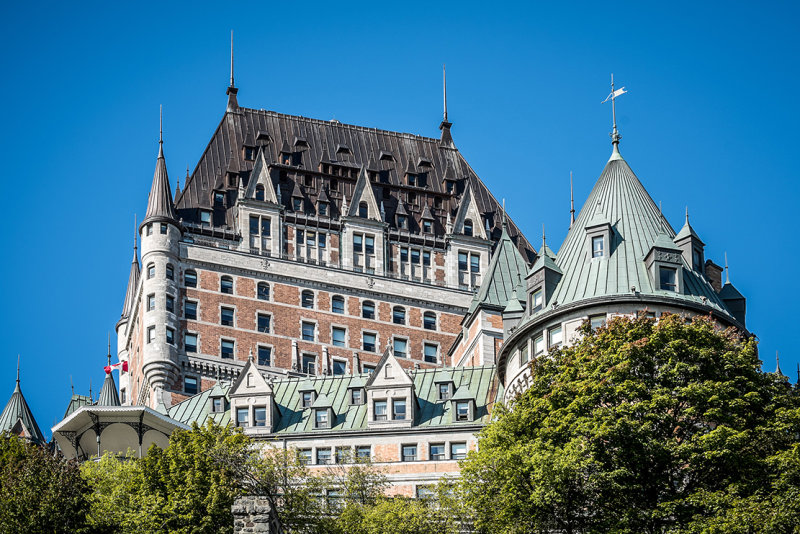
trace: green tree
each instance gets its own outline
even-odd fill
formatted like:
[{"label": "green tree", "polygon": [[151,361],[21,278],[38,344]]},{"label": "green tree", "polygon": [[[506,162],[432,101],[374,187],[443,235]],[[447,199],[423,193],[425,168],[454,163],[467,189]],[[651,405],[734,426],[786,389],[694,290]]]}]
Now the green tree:
[{"label": "green tree", "polygon": [[510,533],[558,530],[565,532],[674,532],[699,530],[737,509],[742,516],[752,512],[765,488],[785,487],[788,495],[794,479],[778,478],[776,465],[797,460],[790,452],[798,440],[797,397],[785,378],[761,372],[754,340],[743,340],[734,330],[720,331],[709,318],[696,318],[689,322],[676,315],[664,315],[659,322],[644,317],[615,319],[593,333],[586,324],[577,343],[533,362],[531,387],[508,407],[497,406],[494,421],[481,432],[479,448],[461,466],[466,503],[474,511],[477,525],[485,531]]},{"label": "green tree", "polygon": [[0,437],[0,533],[31,533],[80,532],[85,524],[87,486],[81,478],[77,464],[53,453],[49,448],[31,444],[15,436],[5,434]]}]

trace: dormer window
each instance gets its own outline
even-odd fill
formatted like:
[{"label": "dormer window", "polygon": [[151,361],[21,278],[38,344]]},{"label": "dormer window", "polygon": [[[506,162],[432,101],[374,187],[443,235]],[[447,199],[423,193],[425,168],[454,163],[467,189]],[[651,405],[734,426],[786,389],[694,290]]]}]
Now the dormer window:
[{"label": "dormer window", "polygon": [[263,185],[259,184],[257,184],[255,190],[255,199],[260,201],[264,201],[265,199],[265,189]]},{"label": "dormer window", "polygon": [[362,405],[364,402],[364,393],[363,389],[359,388],[350,388],[350,405]]},{"label": "dormer window", "polygon": [[373,405],[374,411],[374,421],[383,421],[387,420],[387,400],[375,400]]},{"label": "dormer window", "polygon": [[392,406],[393,404],[393,420],[406,420],[406,399],[393,399]]},{"label": "dormer window", "polygon": [[425,220],[424,222],[423,220],[423,232],[427,233],[431,233],[432,231],[432,225],[431,221],[429,221]]},{"label": "dormer window", "polygon": [[323,429],[330,428],[330,423],[328,415],[328,411],[327,407],[322,409],[315,409],[314,420],[314,427],[318,429]]},{"label": "dormer window", "polygon": [[296,212],[300,212],[302,208],[302,199],[298,198],[293,198],[293,210]]},{"label": "dormer window", "polygon": [[595,258],[604,256],[604,236],[594,236],[592,239],[592,257]]},{"label": "dormer window", "polygon": [[469,421],[469,411],[470,405],[469,401],[457,401],[456,404],[456,421]]},{"label": "dormer window", "polygon": [[358,213],[360,218],[367,218],[368,216],[368,206],[366,202],[363,201],[359,203]]},{"label": "dormer window", "polygon": [[453,194],[455,187],[455,182],[450,180],[445,181],[446,186],[446,190],[448,194]]},{"label": "dormer window", "polygon": [[201,224],[204,225],[210,225],[211,223],[211,212],[207,210],[201,210],[200,214]]},{"label": "dormer window", "polygon": [[220,413],[224,412],[224,405],[225,405],[223,397],[212,397],[211,402],[211,409],[212,413]]},{"label": "dormer window", "polygon": [[543,293],[542,289],[537,289],[539,290],[534,291],[531,297],[531,308],[532,312],[536,312],[540,311],[543,307]]},{"label": "dormer window", "polygon": [[320,202],[318,206],[318,214],[321,216],[327,216],[328,214],[328,203],[324,202]]},{"label": "dormer window", "polygon": [[677,290],[677,269],[669,267],[659,266],[659,273],[660,289],[662,290],[676,292]]},{"label": "dormer window", "polygon": [[463,232],[465,236],[473,236],[474,231],[473,228],[473,223],[470,219],[466,219],[464,222],[463,229],[464,227],[464,232]]},{"label": "dormer window", "polygon": [[243,151],[244,153],[244,159],[250,161],[254,160],[255,159],[256,151],[255,147],[253,147],[245,146]]},{"label": "dormer window", "polygon": [[311,407],[314,401],[314,392],[310,391],[304,391],[306,392],[302,392],[302,406],[303,408],[307,408]]},{"label": "dormer window", "polygon": [[694,269],[702,273],[703,259],[703,254],[701,250],[693,247],[692,249],[693,265]]},{"label": "dormer window", "polygon": [[402,215],[398,215],[397,220],[397,225],[399,229],[407,229],[408,222],[407,217],[408,216]]},{"label": "dormer window", "polygon": [[407,176],[407,185],[412,186],[416,186],[416,183],[417,175],[410,173]]},{"label": "dormer window", "polygon": [[450,398],[451,394],[450,388],[450,384],[446,383],[442,383],[438,385],[439,400],[447,400]]}]

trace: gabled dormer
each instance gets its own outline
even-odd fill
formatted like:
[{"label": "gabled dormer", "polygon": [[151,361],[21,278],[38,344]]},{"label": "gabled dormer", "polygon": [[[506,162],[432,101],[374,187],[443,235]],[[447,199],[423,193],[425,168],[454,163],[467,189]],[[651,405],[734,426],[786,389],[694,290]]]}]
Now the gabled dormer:
[{"label": "gabled dormer", "polygon": [[746,313],[746,299],[733,285],[730,280],[727,263],[727,254],[725,260],[725,270],[726,278],[725,283],[719,292],[719,297],[733,317],[743,325],[745,325]]},{"label": "gabled dormer", "polygon": [[453,226],[452,234],[467,237],[487,239],[487,235],[483,225],[481,216],[471,184],[465,190],[458,207]]},{"label": "gabled dormer", "polygon": [[433,226],[435,220],[428,205],[429,204],[425,204],[420,219],[420,226],[422,233],[427,234],[432,234],[434,230]]},{"label": "gabled dormer", "polygon": [[587,251],[588,257],[595,261],[607,259],[611,255],[612,231],[611,223],[608,218],[603,214],[601,204],[598,202],[594,213],[585,226],[586,238],[585,246]]},{"label": "gabled dormer", "polygon": [[360,376],[357,376],[352,378],[347,388],[347,401],[349,406],[359,406],[366,403],[366,392],[365,387],[366,383],[366,379]]},{"label": "gabled dormer", "polygon": [[329,429],[335,426],[335,416],[332,403],[327,396],[323,393],[316,399],[311,407],[311,412],[313,419],[313,429]]},{"label": "gabled dormer", "polygon": [[681,250],[684,259],[691,269],[699,273],[704,273],[704,244],[691,226],[689,219],[688,209],[687,207],[685,224],[673,241]]},{"label": "gabled dormer", "polygon": [[317,392],[311,380],[305,379],[298,385],[297,391],[299,398],[299,404],[302,409],[308,409],[312,407],[317,397]]},{"label": "gabled dormer", "polygon": [[442,180],[445,191],[449,194],[458,194],[458,180],[455,168],[452,162],[448,159],[446,163],[445,169]]},{"label": "gabled dormer", "polygon": [[452,374],[449,370],[443,370],[435,374],[434,382],[436,389],[436,398],[438,401],[445,402],[449,401],[453,396],[455,392],[454,390],[455,386]]},{"label": "gabled dormer", "polygon": [[279,414],[274,399],[274,392],[272,387],[259,372],[251,354],[247,362],[229,392],[229,396],[231,408],[231,423],[242,428],[246,434],[255,435],[269,434],[275,428]]},{"label": "gabled dormer", "polygon": [[318,195],[316,204],[317,214],[322,217],[331,217],[331,203],[326,188],[323,188]]},{"label": "gabled dormer", "polygon": [[414,383],[410,376],[404,371],[394,354],[392,348],[388,346],[375,370],[371,375],[365,387],[367,393],[368,415],[368,426],[384,428],[404,428],[413,426],[417,410],[417,404]]},{"label": "gabled dormer", "polygon": [[397,208],[395,212],[395,221],[396,227],[400,230],[409,231],[409,216],[408,212],[405,207],[405,203],[401,200],[398,199],[398,204]]},{"label": "gabled dormer", "polygon": [[462,385],[456,392],[450,400],[451,404],[450,410],[451,412],[451,422],[455,423],[460,422],[475,422],[476,406],[475,395],[466,385]]},{"label": "gabled dormer", "polygon": [[292,207],[291,205],[293,211],[299,213],[305,212],[305,196],[300,188],[299,184],[295,181],[291,197]]},{"label": "gabled dormer", "polygon": [[563,274],[561,270],[556,263],[556,256],[547,245],[543,235],[542,246],[536,261],[529,271],[526,277],[527,299],[528,308],[532,314],[542,310],[550,304],[551,298]]},{"label": "gabled dormer", "polygon": [[683,293],[682,259],[682,252],[665,233],[660,231],[645,258],[645,264],[654,290],[666,291],[676,293]]},{"label": "gabled dormer", "polygon": [[380,208],[377,201],[371,184],[370,183],[365,167],[362,166],[355,187],[347,215],[350,217],[357,217],[370,220],[380,221]]},{"label": "gabled dormer", "polygon": [[246,198],[278,205],[278,200],[275,188],[269,170],[269,163],[267,159],[267,151],[262,147],[258,151],[245,195]]}]

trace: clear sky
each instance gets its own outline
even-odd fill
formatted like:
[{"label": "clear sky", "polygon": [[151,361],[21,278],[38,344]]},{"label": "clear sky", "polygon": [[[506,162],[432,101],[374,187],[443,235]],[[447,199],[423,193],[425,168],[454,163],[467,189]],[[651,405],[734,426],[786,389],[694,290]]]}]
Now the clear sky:
[{"label": "clear sky", "polygon": [[17,353],[22,355],[22,388],[45,434],[67,409],[71,376],[77,392],[87,393],[90,378],[96,394],[104,377],[106,338],[120,316],[132,251],[134,213],[144,214],[157,154],[159,104],[164,106],[165,153],[172,184],[196,163],[225,110],[229,63],[229,31],[235,30],[236,76],[240,105],[436,137],[441,116],[441,64],[447,63],[449,116],[456,145],[538,249],[542,222],[547,226],[548,243],[555,250],[565,236],[569,218],[569,172],[574,171],[576,204],[580,207],[610,155],[611,108],[600,103],[608,93],[610,72],[630,92],[617,102],[622,153],[676,229],[688,204],[694,228],[707,245],[706,256],[720,264],[727,250],[732,283],[748,297],[747,325],[759,338],[765,370],[775,370],[775,350],[780,351],[783,371],[794,378],[799,356],[795,316],[800,240],[795,222],[800,194],[798,86],[800,47],[798,3],[710,2],[618,2],[572,3],[374,2],[358,4],[301,2],[145,3],[6,3],[0,16],[2,120],[0,147],[3,162],[2,257],[0,264],[0,408],[12,393]]}]

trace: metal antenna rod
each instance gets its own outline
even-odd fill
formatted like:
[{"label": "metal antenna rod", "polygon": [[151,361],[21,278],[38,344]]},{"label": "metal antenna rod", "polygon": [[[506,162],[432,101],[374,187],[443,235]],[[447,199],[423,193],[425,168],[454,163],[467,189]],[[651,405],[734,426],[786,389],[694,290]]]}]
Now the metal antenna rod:
[{"label": "metal antenna rod", "polygon": [[234,47],[233,34],[233,30],[231,30],[231,42],[230,49],[231,47],[230,68],[230,87],[234,87]]},{"label": "metal antenna rod", "polygon": [[570,227],[574,224],[575,220],[574,197],[573,186],[573,173],[574,172],[570,171],[570,214],[571,216]]},{"label": "metal antenna rod", "polygon": [[615,107],[614,84],[614,76],[612,72],[611,77],[612,109],[613,130],[613,134],[617,134],[617,127],[615,111]]},{"label": "metal antenna rod", "polygon": [[443,65],[443,97],[444,111],[443,116],[444,122],[448,122],[447,105],[446,82],[446,68],[444,63]]},{"label": "metal antenna rod", "polygon": [[160,105],[160,110],[159,115],[160,113],[159,122],[159,144],[163,143],[163,105]]}]

